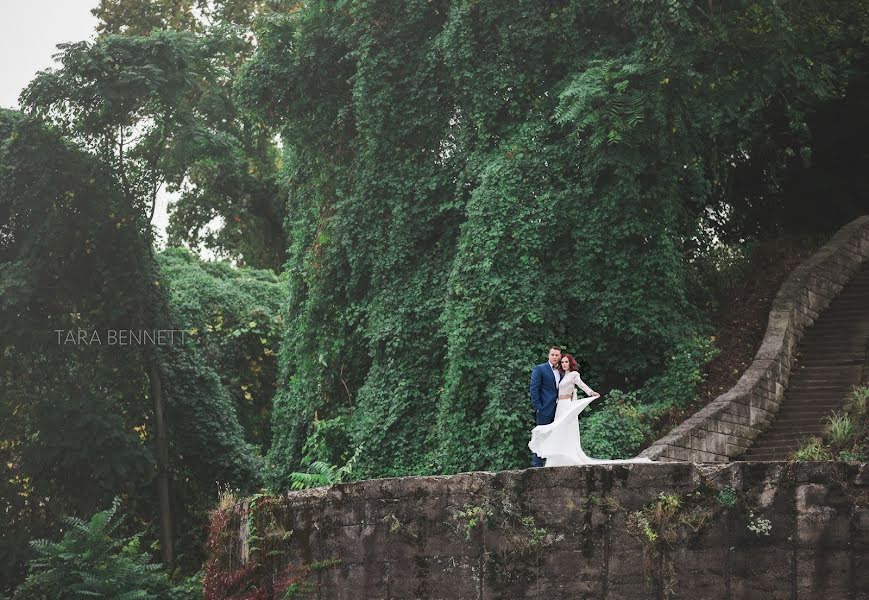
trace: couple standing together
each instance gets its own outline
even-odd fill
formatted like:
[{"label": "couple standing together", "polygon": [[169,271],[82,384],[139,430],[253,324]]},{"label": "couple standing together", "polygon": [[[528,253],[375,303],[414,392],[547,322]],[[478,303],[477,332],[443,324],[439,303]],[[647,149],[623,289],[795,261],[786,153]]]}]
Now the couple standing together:
[{"label": "couple standing together", "polygon": [[[547,466],[561,466],[591,464],[647,463],[652,461],[646,458],[618,460],[595,459],[587,456],[581,448],[578,420],[579,414],[600,395],[583,382],[578,371],[576,359],[569,354],[562,355],[561,349],[554,346],[549,349],[548,361],[537,366],[532,370],[530,386],[531,401],[535,410],[537,427],[532,430],[532,437],[528,445],[532,452],[532,467],[538,467]],[[577,399],[576,387],[581,387],[588,397]]]}]

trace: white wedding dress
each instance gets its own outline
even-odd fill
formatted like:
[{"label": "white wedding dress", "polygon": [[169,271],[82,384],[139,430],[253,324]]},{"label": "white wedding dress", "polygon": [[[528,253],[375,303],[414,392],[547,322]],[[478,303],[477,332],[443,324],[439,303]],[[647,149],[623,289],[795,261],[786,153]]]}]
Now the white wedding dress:
[{"label": "white wedding dress", "polygon": [[[587,456],[581,448],[578,418],[580,413],[593,401],[599,397],[582,380],[576,370],[567,373],[561,378],[554,422],[547,425],[539,425],[533,429],[531,439],[528,445],[532,452],[545,459],[545,467],[594,464],[652,463],[653,461],[647,458],[619,459],[597,459]],[[576,389],[577,385],[591,396],[581,399],[577,399]]]}]

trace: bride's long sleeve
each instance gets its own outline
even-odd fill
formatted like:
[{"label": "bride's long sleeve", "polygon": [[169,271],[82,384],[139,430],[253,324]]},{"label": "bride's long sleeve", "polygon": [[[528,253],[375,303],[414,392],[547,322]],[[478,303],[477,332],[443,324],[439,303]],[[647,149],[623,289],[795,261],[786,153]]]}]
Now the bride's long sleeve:
[{"label": "bride's long sleeve", "polygon": [[594,391],[586,384],[582,380],[578,371],[574,371],[575,375],[576,385],[584,390],[588,396],[594,395]]}]

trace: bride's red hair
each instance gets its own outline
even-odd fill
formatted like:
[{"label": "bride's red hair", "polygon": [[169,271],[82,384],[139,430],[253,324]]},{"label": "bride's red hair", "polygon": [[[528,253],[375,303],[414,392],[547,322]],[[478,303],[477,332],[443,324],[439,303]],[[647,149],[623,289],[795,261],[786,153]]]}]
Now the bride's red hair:
[{"label": "bride's red hair", "polygon": [[574,357],[570,354],[564,354],[561,360],[568,359],[569,365],[569,371],[578,371],[578,367],[577,362]]}]

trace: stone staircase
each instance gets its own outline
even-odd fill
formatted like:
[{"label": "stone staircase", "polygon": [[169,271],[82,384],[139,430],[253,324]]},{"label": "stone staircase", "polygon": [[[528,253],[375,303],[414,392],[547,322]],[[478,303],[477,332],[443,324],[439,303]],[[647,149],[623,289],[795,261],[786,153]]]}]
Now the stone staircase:
[{"label": "stone staircase", "polygon": [[766,431],[757,437],[754,443],[738,460],[753,461],[785,460],[809,437],[823,435],[825,424],[824,418],[843,407],[847,396],[853,386],[860,384],[869,340],[869,261],[867,261],[830,304],[812,327],[808,328],[799,343],[795,360],[782,404],[774,420]]}]

